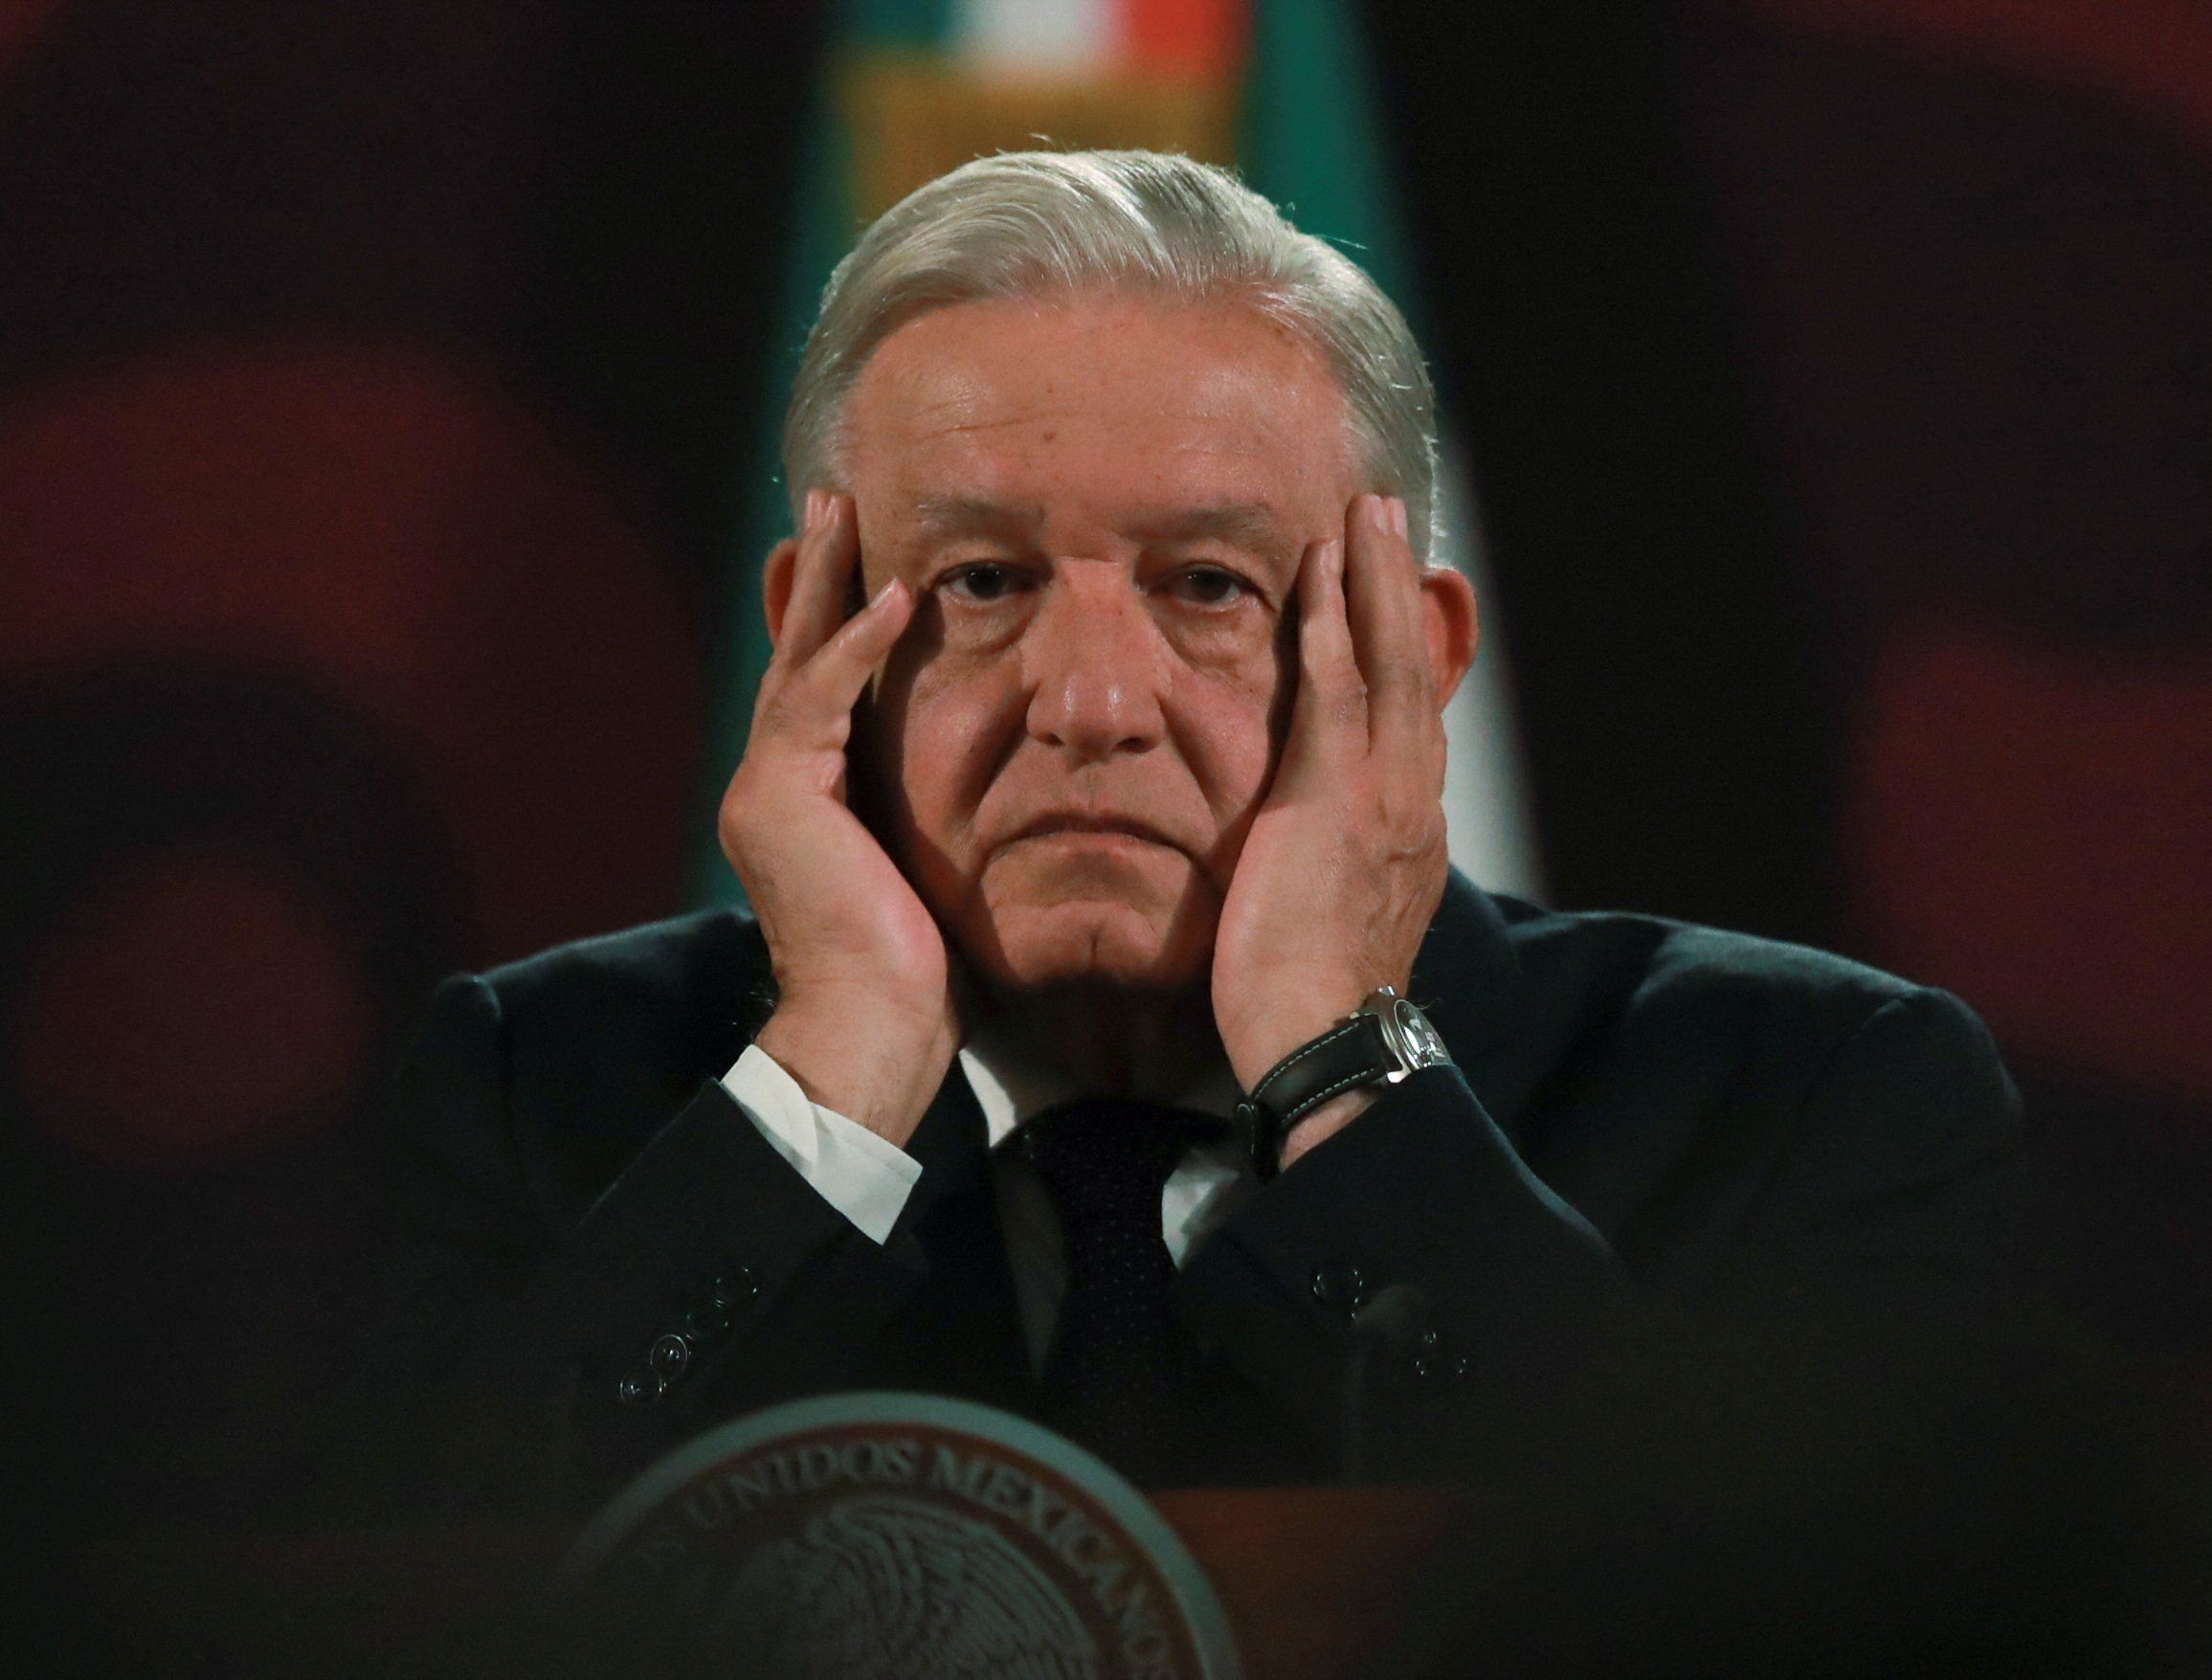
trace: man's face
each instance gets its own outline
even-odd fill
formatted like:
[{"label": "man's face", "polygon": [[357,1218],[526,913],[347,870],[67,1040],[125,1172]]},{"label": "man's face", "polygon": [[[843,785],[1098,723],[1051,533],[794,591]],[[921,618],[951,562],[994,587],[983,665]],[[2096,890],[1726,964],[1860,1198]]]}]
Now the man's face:
[{"label": "man's face", "polygon": [[1062,302],[972,303],[928,312],[891,334],[869,361],[847,407],[848,466],[868,591],[898,575],[914,588],[919,607],[876,692],[873,770],[891,850],[951,939],[987,982],[1017,989],[1087,981],[1173,990],[1203,980],[1218,914],[1248,825],[1268,780],[1295,679],[1295,641],[1285,619],[1306,546],[1342,531],[1347,504],[1358,493],[1340,391],[1316,351],[1248,307],[1086,295]]}]

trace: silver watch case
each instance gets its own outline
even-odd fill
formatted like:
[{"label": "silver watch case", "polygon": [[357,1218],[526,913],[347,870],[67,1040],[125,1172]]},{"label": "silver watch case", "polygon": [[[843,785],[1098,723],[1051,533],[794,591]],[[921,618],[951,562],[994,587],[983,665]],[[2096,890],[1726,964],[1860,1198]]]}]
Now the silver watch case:
[{"label": "silver watch case", "polygon": [[1419,1007],[1386,984],[1370,994],[1355,1014],[1371,1016],[1377,1021],[1384,1045],[1396,1062],[1396,1068],[1384,1072],[1383,1083],[1396,1084],[1419,1069],[1450,1064],[1451,1057],[1441,1037]]}]

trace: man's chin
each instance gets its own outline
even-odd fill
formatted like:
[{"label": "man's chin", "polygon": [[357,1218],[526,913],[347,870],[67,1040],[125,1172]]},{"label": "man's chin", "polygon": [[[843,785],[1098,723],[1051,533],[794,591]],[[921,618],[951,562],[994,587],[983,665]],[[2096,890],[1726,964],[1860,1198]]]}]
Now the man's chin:
[{"label": "man's chin", "polygon": [[1187,925],[1182,918],[1149,916],[1126,904],[1068,904],[999,912],[962,942],[969,961],[994,989],[1027,991],[1088,987],[1177,992],[1206,978],[1214,927],[1210,916],[1202,929]]}]

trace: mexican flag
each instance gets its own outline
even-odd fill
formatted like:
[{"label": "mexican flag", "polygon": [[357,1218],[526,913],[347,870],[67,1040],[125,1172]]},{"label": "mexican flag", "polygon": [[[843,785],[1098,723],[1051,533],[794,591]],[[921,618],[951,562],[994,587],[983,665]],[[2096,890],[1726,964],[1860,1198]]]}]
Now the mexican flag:
[{"label": "mexican flag", "polygon": [[[712,732],[699,880],[704,900],[738,902],[743,896],[713,839],[711,812],[747,738],[752,698],[770,653],[757,583],[759,561],[792,527],[778,457],[781,418],[801,347],[830,272],[868,221],[919,185],[980,154],[1028,148],[1137,147],[1176,151],[1231,167],[1306,230],[1335,242],[1371,273],[1421,330],[1421,299],[1395,201],[1367,54],[1351,0],[842,0],[823,59],[789,260],[782,325],[744,480],[750,488],[729,563],[737,579],[721,657],[721,708]],[[1453,861],[1486,886],[1531,896],[1542,895],[1495,613],[1486,612],[1482,654],[1446,718],[1452,751],[1445,798]],[[1438,559],[1461,566],[1482,586],[1479,523],[1465,491],[1464,464],[1446,434]]]}]

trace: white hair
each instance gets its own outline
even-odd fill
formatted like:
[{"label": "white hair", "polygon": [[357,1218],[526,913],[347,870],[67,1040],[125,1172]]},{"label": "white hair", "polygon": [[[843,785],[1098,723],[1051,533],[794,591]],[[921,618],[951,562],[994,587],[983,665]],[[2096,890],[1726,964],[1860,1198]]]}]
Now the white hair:
[{"label": "white hair", "polygon": [[897,328],[928,310],[970,302],[1032,300],[1092,289],[1155,291],[1180,302],[1237,301],[1285,325],[1322,355],[1343,392],[1352,442],[1370,490],[1404,499],[1415,554],[1429,554],[1434,518],[1436,461],[1433,387],[1418,347],[1400,312],[1364,271],[1326,241],[1296,230],[1269,202],[1223,169],[1173,154],[1137,151],[1031,151],[977,159],[922,187],[878,218],[833,273],[803,352],[784,427],[783,466],[795,516],[808,489],[840,483],[844,405],[873,351]]}]

